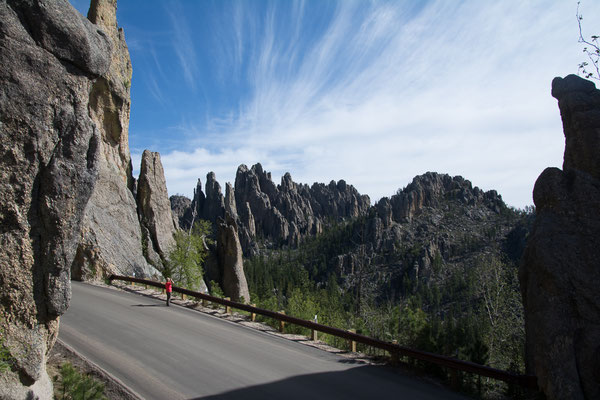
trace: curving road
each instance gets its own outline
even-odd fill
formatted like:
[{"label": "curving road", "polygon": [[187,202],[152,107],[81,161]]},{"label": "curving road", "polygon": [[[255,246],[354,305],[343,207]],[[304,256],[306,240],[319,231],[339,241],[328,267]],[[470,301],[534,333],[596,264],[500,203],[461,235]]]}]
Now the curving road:
[{"label": "curving road", "polygon": [[61,340],[123,382],[144,399],[278,399],[369,399],[392,396],[398,399],[465,399],[459,395],[400,374],[395,370],[386,367],[358,366],[339,356],[211,316],[177,306],[167,307],[161,301],[134,294],[72,281],[72,299],[70,308],[61,319],[59,336]]}]

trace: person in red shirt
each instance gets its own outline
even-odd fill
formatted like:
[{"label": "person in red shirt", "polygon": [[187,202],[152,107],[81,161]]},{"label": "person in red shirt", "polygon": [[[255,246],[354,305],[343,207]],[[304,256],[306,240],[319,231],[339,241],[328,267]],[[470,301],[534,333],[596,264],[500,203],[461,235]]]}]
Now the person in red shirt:
[{"label": "person in red shirt", "polygon": [[169,306],[170,306],[170,301],[172,290],[172,282],[171,278],[167,278],[165,285],[165,288],[167,296],[166,305]]}]

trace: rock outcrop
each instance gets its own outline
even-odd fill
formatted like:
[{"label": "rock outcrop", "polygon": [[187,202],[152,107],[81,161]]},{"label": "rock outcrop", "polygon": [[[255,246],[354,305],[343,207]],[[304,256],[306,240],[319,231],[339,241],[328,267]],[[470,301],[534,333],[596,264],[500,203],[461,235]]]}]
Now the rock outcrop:
[{"label": "rock outcrop", "polygon": [[173,195],[169,197],[172,212],[174,217],[177,221],[179,227],[187,227],[191,226],[192,222],[192,217],[191,200],[185,196],[179,195]]},{"label": "rock outcrop", "polygon": [[[216,226],[218,218],[223,218],[226,212],[231,216],[238,226],[239,238],[245,255],[255,254],[258,250],[258,240],[264,241],[268,245],[276,245],[283,244],[295,246],[306,237],[321,232],[326,219],[332,218],[337,220],[365,215],[370,205],[368,196],[360,195],[354,187],[341,180],[337,183],[333,181],[328,185],[316,183],[311,186],[294,183],[289,172],[282,177],[280,185],[274,185],[270,173],[265,171],[259,163],[250,168],[240,164],[236,174],[235,185],[227,184],[224,196],[213,172],[207,174],[206,195],[202,190],[202,186],[199,179],[191,206],[198,218],[209,220]],[[190,215],[191,211],[186,211],[178,215]]]},{"label": "rock outcrop", "polygon": [[492,209],[499,212],[502,207],[505,207],[501,198],[495,190],[484,192],[477,187],[473,188],[470,182],[465,180],[461,177],[452,177],[448,175],[429,172],[423,175],[415,177],[411,183],[404,189],[390,199],[390,204],[393,211],[393,219],[398,222],[408,222],[425,207],[437,207],[443,200],[454,199],[465,205],[483,204]]},{"label": "rock outcrop", "polygon": [[99,86],[108,72],[115,45],[106,32],[83,17],[65,0],[10,0],[0,2],[0,202],[0,287],[0,326],[2,343],[10,352],[11,369],[0,374],[0,399],[52,398],[52,385],[46,372],[46,358],[56,339],[58,331],[58,318],[67,309],[70,299],[70,267],[76,251],[85,208],[94,190],[104,156],[101,120],[97,113]]},{"label": "rock outcrop", "polygon": [[226,296],[230,297],[233,301],[248,302],[250,298],[248,287],[243,267],[243,257],[242,250],[238,236],[238,231],[236,221],[227,213],[225,219],[219,218],[217,226],[217,260],[221,274],[222,284],[223,290]]},{"label": "rock outcrop", "polygon": [[98,127],[101,139],[98,144],[100,157],[98,163],[99,174],[98,180],[86,209],[81,237],[75,260],[72,267],[73,277],[77,279],[93,279],[112,273],[123,275],[152,276],[158,273],[145,259],[142,249],[143,235],[138,217],[136,200],[133,192],[134,184],[128,141],[128,128],[130,108],[130,86],[132,70],[129,54],[122,29],[117,27],[116,16],[116,0],[93,0],[88,15],[91,21],[97,24],[110,37],[113,47],[110,67],[107,73],[95,82],[90,95],[90,115]]},{"label": "rock outcrop", "polygon": [[566,142],[563,169],[549,168],[542,172],[535,184],[533,195],[536,208],[536,219],[523,256],[520,274],[521,287],[525,309],[527,362],[528,369],[538,377],[538,384],[549,399],[600,399],[600,249],[598,242],[600,231],[600,94],[593,83],[572,74],[563,79],[557,77],[552,83],[552,95],[558,99]]},{"label": "rock outcrop", "polygon": [[429,285],[441,287],[446,284],[446,277],[454,274],[459,275],[465,270],[476,264],[482,255],[504,258],[506,253],[500,244],[505,242],[513,230],[516,222],[520,217],[506,206],[501,197],[493,190],[485,192],[460,176],[428,172],[414,178],[410,184],[389,198],[383,197],[360,219],[352,219],[335,240],[343,242],[341,253],[328,260],[329,269],[345,280],[346,291],[356,285],[356,276],[370,283],[367,287],[376,298],[395,297],[407,283],[415,287],[425,281]]},{"label": "rock outcrop", "polygon": [[153,265],[160,267],[161,262],[166,262],[169,252],[174,244],[174,234],[177,230],[178,224],[171,211],[171,204],[169,200],[164,173],[159,153],[144,150],[142,157],[140,175],[137,186],[137,200],[139,215],[142,227],[143,237],[143,251],[146,258],[151,261]]}]

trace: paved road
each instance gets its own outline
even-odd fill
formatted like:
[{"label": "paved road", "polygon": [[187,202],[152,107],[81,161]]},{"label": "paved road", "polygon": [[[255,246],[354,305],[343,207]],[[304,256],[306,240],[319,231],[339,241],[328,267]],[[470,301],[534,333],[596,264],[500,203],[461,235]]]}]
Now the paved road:
[{"label": "paved road", "polygon": [[59,337],[67,344],[119,379],[145,399],[270,399],[369,399],[392,396],[398,399],[464,399],[458,395],[417,380],[405,377],[388,367],[358,366],[339,356],[178,306],[166,307],[162,301],[122,291],[73,282],[71,306],[61,320]]}]

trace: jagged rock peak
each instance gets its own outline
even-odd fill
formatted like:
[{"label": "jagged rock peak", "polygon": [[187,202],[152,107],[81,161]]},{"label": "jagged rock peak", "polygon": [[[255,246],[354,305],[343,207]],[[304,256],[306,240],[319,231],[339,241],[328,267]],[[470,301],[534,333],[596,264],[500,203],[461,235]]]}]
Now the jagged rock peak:
[{"label": "jagged rock peak", "polygon": [[221,190],[221,187],[217,180],[214,172],[209,172],[206,177],[205,194],[202,190],[201,180],[199,178],[194,194],[194,199],[192,202],[192,210],[195,214],[195,219],[202,219],[210,221],[215,224],[218,218],[224,216],[225,206],[225,200]]},{"label": "jagged rock peak", "polygon": [[234,189],[230,182],[226,183],[225,207],[225,211],[230,215],[236,217],[237,217],[238,213],[237,212],[237,207],[235,201],[235,196]]},{"label": "jagged rock peak", "polygon": [[321,183],[313,183],[309,190],[310,196],[312,198],[311,205],[316,215],[321,218],[331,216],[336,218],[357,217],[365,214],[370,206],[370,198],[366,195],[362,195],[351,185],[347,185],[343,179],[337,182],[332,180],[328,185]]},{"label": "jagged rock peak", "polygon": [[519,277],[525,313],[526,337],[526,363],[528,371],[538,376],[538,385],[549,399],[600,399],[600,299],[598,292],[600,277],[598,242],[600,235],[600,171],[598,158],[600,141],[600,91],[595,89],[592,83],[572,74],[563,79],[555,78],[552,85],[552,95],[558,99],[566,141],[563,169],[547,168],[536,180],[533,196],[536,207],[536,218],[523,255]]},{"label": "jagged rock peak", "polygon": [[564,78],[554,78],[552,85],[552,94],[559,102],[564,133],[566,142],[563,167],[564,170],[575,169],[589,174],[598,179],[600,178],[600,131],[598,125],[598,116],[600,105],[600,92],[596,88],[593,82],[583,79],[575,75],[570,75]]},{"label": "jagged rock peak", "polygon": [[414,178],[409,185],[390,198],[390,202],[393,210],[393,217],[395,221],[400,222],[409,220],[416,215],[425,207],[435,207],[446,200],[455,200],[467,205],[473,206],[482,204],[496,212],[500,212],[506,206],[501,197],[495,190],[484,192],[477,187],[473,187],[470,181],[466,180],[460,176],[452,177],[446,174],[440,174],[433,172],[428,172]]},{"label": "jagged rock peak", "polygon": [[159,153],[145,150],[142,155],[140,174],[138,182],[137,198],[138,210],[143,233],[147,231],[149,235],[144,242],[147,259],[152,259],[149,254],[153,251],[160,257],[160,260],[153,259],[153,264],[161,260],[165,260],[174,243],[173,235],[176,231],[178,224],[173,217],[171,209],[171,205],[168,196],[164,172]]},{"label": "jagged rock peak", "polygon": [[207,175],[206,195],[198,182],[191,208],[198,211],[199,217],[216,223],[227,211],[239,226],[239,235],[245,254],[255,252],[256,244],[256,236],[296,246],[303,237],[321,232],[324,219],[332,217],[336,218],[357,217],[366,213],[370,205],[369,196],[361,196],[356,189],[342,180],[329,185],[315,183],[312,187],[304,184],[296,184],[288,172],[283,176],[279,187],[273,183],[270,172],[265,171],[261,164],[257,163],[250,168],[243,164],[238,167],[234,186],[227,184],[225,198],[221,192],[221,188],[212,172]]},{"label": "jagged rock peak", "polygon": [[178,221],[178,224],[181,229],[189,229],[192,223],[192,209],[191,211],[192,200],[185,196],[179,195],[173,195],[169,198],[174,218]]},{"label": "jagged rock peak", "polygon": [[87,16],[90,21],[95,24],[101,26],[108,28],[111,30],[119,28],[117,26],[116,12],[117,10],[117,0],[92,0],[88,12]]}]

